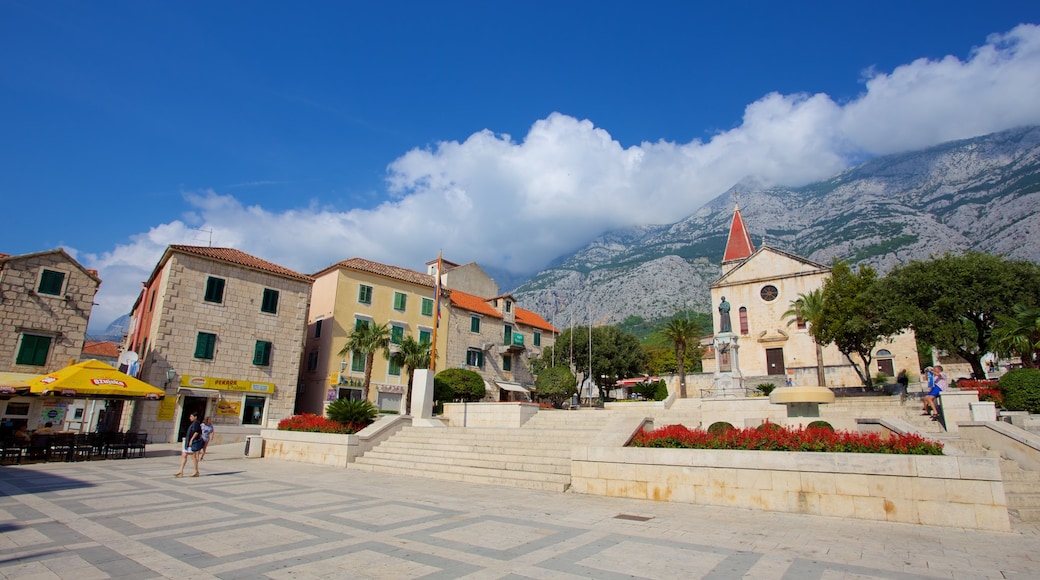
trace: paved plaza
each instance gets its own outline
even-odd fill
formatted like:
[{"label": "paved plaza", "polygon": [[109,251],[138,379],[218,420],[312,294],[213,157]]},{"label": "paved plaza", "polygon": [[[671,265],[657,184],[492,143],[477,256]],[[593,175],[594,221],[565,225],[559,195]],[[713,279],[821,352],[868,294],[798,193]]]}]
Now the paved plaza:
[{"label": "paved plaza", "polygon": [[509,578],[820,578],[1040,578],[1040,531],[1036,525],[1016,525],[1013,533],[996,533],[576,495],[358,472],[354,470],[242,457],[242,444],[212,447],[199,478],[173,478],[179,462],[175,445],[151,445],[146,458],[0,467],[0,577],[21,579],[174,578],[181,580],[209,578]]}]

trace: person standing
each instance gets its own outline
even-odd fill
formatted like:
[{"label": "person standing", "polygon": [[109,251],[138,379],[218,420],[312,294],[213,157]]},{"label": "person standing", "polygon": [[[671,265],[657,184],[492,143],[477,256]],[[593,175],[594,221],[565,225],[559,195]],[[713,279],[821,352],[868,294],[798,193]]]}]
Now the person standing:
[{"label": "person standing", "polygon": [[204,460],[210,441],[215,430],[213,426],[211,417],[206,417],[201,424],[201,435],[203,442],[202,449],[199,454],[199,459],[200,461]]},{"label": "person standing", "polygon": [[900,404],[903,405],[908,394],[909,379],[907,370],[903,369],[898,373],[896,381],[900,389]]},{"label": "person standing", "polygon": [[174,476],[179,478],[183,476],[183,471],[189,456],[193,459],[194,472],[190,477],[199,477],[199,458],[198,454],[203,446],[203,441],[201,438],[201,426],[197,412],[192,412],[189,417],[191,422],[183,439],[184,443],[182,450],[180,469]]}]

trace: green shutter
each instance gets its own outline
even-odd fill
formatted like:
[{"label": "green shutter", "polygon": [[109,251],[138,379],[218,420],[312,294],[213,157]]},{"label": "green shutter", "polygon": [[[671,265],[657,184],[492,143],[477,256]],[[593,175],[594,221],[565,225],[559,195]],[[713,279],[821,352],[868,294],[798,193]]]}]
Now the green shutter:
[{"label": "green shutter", "polygon": [[351,370],[354,372],[364,372],[365,368],[365,356],[359,351],[353,351],[352,354]]},{"label": "green shutter", "polygon": [[253,364],[259,366],[268,366],[270,362],[272,343],[267,341],[257,341],[255,347]]},{"label": "green shutter", "polygon": [[16,364],[22,365],[45,366],[51,342],[51,337],[34,335],[23,335],[21,345],[16,360]]},{"label": "green shutter", "polygon": [[44,269],[41,275],[38,292],[42,294],[55,295],[61,295],[64,281],[65,273]]},{"label": "green shutter", "polygon": [[513,333],[512,326],[508,324],[504,326],[504,340],[503,344],[508,345],[512,344]]},{"label": "green shutter", "polygon": [[537,331],[534,331],[533,336],[533,345],[536,346],[540,346],[541,340],[541,333]]},{"label": "green shutter", "polygon": [[393,306],[395,310],[404,311],[406,308],[406,300],[407,296],[402,293],[395,293],[394,302],[394,306]]},{"label": "green shutter", "polygon": [[404,328],[399,326],[391,326],[391,344],[399,344],[402,342],[404,335]]},{"label": "green shutter", "polygon": [[372,296],[373,288],[370,286],[361,284],[363,285],[359,285],[359,289],[358,302],[366,304],[371,304],[372,300]]},{"label": "green shutter", "polygon": [[213,359],[214,355],[216,335],[211,333],[199,332],[197,336],[197,340],[195,354],[195,358],[204,359]]},{"label": "green shutter", "polygon": [[389,362],[388,374],[394,376],[401,376],[401,365],[397,361],[397,359],[392,357]]},{"label": "green shutter", "polygon": [[421,300],[421,314],[424,316],[432,316],[434,308],[434,302],[432,299],[423,297]]},{"label": "green shutter", "polygon": [[426,330],[420,330],[419,335],[419,341],[422,345],[422,343],[431,343],[432,336],[430,331]]},{"label": "green shutter", "polygon": [[206,302],[222,303],[225,283],[225,280],[214,277],[208,277],[204,299]]},{"label": "green shutter", "polygon": [[278,290],[268,289],[264,289],[261,310],[262,312],[271,313],[277,313],[277,309],[279,294]]},{"label": "green shutter", "polygon": [[476,317],[471,317],[471,332],[478,333],[480,332],[480,318]]}]

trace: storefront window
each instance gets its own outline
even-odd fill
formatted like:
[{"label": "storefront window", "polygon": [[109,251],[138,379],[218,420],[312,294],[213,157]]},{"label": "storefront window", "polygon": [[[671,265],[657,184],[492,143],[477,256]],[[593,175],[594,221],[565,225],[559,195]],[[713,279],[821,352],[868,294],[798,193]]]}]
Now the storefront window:
[{"label": "storefront window", "polygon": [[243,424],[248,425],[258,425],[262,424],[266,399],[265,397],[253,396],[246,396],[245,399],[243,420]]}]

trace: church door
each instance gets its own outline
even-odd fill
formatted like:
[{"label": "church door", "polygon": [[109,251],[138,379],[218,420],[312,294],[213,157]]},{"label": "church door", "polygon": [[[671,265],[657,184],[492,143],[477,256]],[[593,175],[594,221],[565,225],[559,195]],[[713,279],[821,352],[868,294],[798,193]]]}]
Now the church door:
[{"label": "church door", "polygon": [[783,348],[766,349],[767,375],[783,375],[786,373],[784,362]]}]

